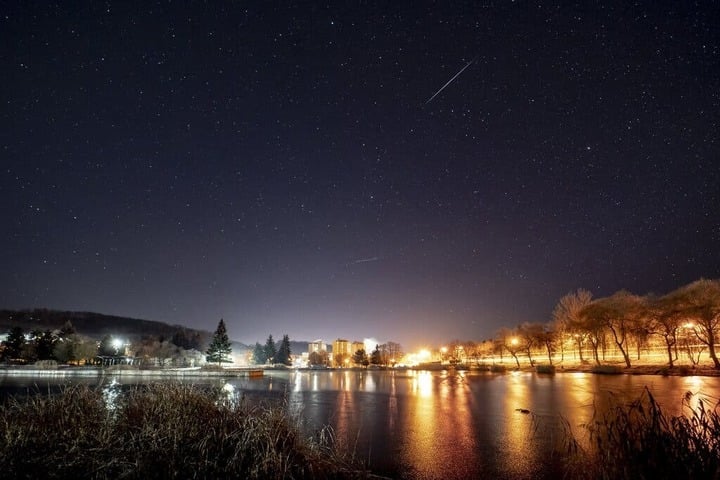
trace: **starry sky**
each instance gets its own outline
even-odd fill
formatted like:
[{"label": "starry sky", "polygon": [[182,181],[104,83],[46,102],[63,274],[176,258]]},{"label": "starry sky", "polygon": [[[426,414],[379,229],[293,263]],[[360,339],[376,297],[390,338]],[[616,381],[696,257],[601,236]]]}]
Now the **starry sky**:
[{"label": "starry sky", "polygon": [[579,287],[601,297],[623,288],[639,293],[663,293],[699,278],[720,276],[720,5],[716,2],[474,2],[289,2],[84,2],[8,1],[0,8],[0,220],[0,308],[48,307],[145,318],[213,330],[222,316],[232,338],[246,343],[286,333],[294,340],[372,337],[400,342],[407,349],[454,339],[485,340],[501,326],[548,320],[559,297]]}]

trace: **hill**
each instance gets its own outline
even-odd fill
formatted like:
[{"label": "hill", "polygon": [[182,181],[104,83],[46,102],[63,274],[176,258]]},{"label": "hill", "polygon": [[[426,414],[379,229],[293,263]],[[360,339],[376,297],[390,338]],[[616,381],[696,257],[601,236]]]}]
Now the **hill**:
[{"label": "hill", "polygon": [[139,339],[143,337],[153,337],[171,340],[176,335],[197,336],[206,341],[212,336],[211,332],[166,323],[157,321],[107,315],[91,312],[83,312],[61,311],[45,309],[35,309],[33,310],[0,310],[0,333],[5,333],[12,327],[21,326],[26,332],[37,329],[42,330],[56,330],[61,328],[66,321],[70,321],[78,333],[94,338],[99,339],[106,335],[121,336],[131,340]]}]

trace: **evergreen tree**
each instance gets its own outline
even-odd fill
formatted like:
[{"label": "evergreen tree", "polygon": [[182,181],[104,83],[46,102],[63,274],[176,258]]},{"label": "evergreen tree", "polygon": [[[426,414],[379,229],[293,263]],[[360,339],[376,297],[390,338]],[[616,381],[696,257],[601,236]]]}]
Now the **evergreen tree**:
[{"label": "evergreen tree", "polygon": [[63,326],[60,330],[59,335],[60,338],[67,338],[77,333],[75,328],[70,320],[66,320]]},{"label": "evergreen tree", "polygon": [[355,352],[355,354],[353,354],[352,359],[353,363],[357,365],[368,366],[369,362],[367,356],[367,355],[364,349],[360,349]]},{"label": "evergreen tree", "polygon": [[3,356],[6,359],[17,359],[21,358],[23,348],[26,342],[22,327],[12,327],[8,333],[6,340],[2,342],[4,347]]},{"label": "evergreen tree", "polygon": [[277,349],[271,333],[266,342],[264,349],[265,350],[266,362],[274,363],[277,356]]},{"label": "evergreen tree", "polygon": [[98,349],[97,354],[100,356],[114,356],[116,353],[116,349],[113,344],[112,339],[109,335],[105,335],[101,340]]},{"label": "evergreen tree", "polygon": [[255,365],[262,365],[266,363],[266,359],[264,347],[258,342],[256,342],[253,353],[253,357]]},{"label": "evergreen tree", "polygon": [[231,347],[231,343],[227,334],[226,327],[223,319],[221,319],[215,332],[212,340],[208,348],[206,360],[209,362],[217,362],[219,366],[223,362],[230,362],[229,356],[232,350]]},{"label": "evergreen tree", "polygon": [[289,336],[286,333],[283,338],[278,349],[276,363],[280,363],[289,366],[292,364],[291,357],[291,352]]},{"label": "evergreen tree", "polygon": [[378,345],[377,344],[375,350],[371,353],[370,362],[373,365],[381,365],[382,363],[382,355]]},{"label": "evergreen tree", "polygon": [[36,348],[36,353],[38,360],[50,360],[55,358],[53,352],[58,338],[49,330],[44,331],[35,336],[34,340]]}]

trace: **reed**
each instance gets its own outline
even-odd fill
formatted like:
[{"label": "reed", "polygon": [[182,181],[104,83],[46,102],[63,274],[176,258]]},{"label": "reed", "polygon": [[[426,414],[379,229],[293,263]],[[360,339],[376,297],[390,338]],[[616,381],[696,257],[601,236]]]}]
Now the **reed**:
[{"label": "reed", "polygon": [[220,390],[209,391],[181,384],[164,384],[135,389],[117,396],[109,409],[102,391],[86,387],[71,387],[56,395],[36,395],[20,399],[12,399],[0,406],[0,468],[3,478],[132,478],[219,478],[284,479],[366,478],[371,477],[353,457],[342,449],[335,440],[332,431],[326,428],[314,435],[304,435],[299,420],[288,413],[284,405],[250,405],[242,401],[224,401]]},{"label": "reed", "polygon": [[674,416],[666,414],[647,389],[641,397],[628,405],[617,406],[604,415],[585,426],[589,432],[590,443],[589,450],[578,449],[579,442],[568,434],[568,445],[572,445],[574,454],[569,457],[570,477],[604,479],[673,478],[720,478],[720,416],[717,411],[717,403],[711,410],[702,400],[698,400],[697,407],[690,407],[689,402],[692,396],[689,391],[684,400],[686,414]]}]

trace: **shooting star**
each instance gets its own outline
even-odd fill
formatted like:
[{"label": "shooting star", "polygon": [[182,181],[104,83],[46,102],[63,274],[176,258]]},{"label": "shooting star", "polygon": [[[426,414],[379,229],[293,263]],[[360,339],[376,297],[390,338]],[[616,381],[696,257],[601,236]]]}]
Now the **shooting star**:
[{"label": "shooting star", "polygon": [[476,57],[469,62],[459,71],[445,84],[433,95],[424,103],[428,104],[462,73],[466,69],[473,63],[477,60],[477,57]]},{"label": "shooting star", "polygon": [[354,264],[371,262],[379,260],[379,258],[377,257],[373,257],[369,258],[365,258],[356,260],[353,262],[352,263]]}]

